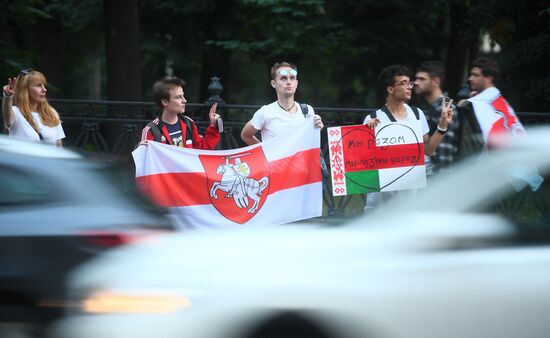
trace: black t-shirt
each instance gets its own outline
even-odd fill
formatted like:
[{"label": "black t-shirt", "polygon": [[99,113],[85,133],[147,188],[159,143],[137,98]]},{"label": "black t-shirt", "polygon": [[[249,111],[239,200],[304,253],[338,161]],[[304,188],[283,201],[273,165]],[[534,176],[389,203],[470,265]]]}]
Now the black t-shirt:
[{"label": "black t-shirt", "polygon": [[167,123],[165,124],[169,134],[172,144],[173,145],[179,147],[185,147],[185,143],[182,139],[182,134],[181,127],[179,121],[174,124],[169,124]]}]

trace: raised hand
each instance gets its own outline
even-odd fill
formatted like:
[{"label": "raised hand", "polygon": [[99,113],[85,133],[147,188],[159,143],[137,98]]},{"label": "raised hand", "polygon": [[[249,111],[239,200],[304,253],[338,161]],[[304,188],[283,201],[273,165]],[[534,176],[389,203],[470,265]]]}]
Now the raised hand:
[{"label": "raised hand", "polygon": [[445,98],[443,98],[442,104],[441,115],[440,119],[439,126],[442,129],[447,129],[448,125],[452,122],[453,115],[453,111],[452,106],[453,101],[452,99],[447,103]]},{"label": "raised hand", "polygon": [[215,126],[217,122],[217,120],[220,116],[220,115],[216,113],[217,105],[217,103],[214,103],[211,107],[209,112],[210,124],[211,126]]},{"label": "raised hand", "polygon": [[8,84],[3,87],[3,92],[5,97],[6,96],[10,97],[14,95],[16,83],[17,83],[17,78],[8,78]]}]

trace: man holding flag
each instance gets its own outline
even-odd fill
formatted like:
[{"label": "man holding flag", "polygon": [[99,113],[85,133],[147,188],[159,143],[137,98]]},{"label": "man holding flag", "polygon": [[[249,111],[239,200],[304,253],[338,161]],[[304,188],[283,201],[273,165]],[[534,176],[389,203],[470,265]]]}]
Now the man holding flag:
[{"label": "man holding flag", "polygon": [[495,81],[500,77],[500,70],[495,60],[489,58],[483,57],[477,59],[472,63],[468,80],[470,85],[470,90],[479,93],[468,99],[469,103],[466,107],[470,109],[474,114],[479,124],[485,145],[488,148],[494,146],[495,141],[502,142],[502,135],[511,136],[512,140],[516,136],[525,134],[525,130],[514,110],[500,92],[495,86]]},{"label": "man holding flag", "polygon": [[[430,136],[430,132],[427,120],[422,110],[408,105],[407,102],[410,101],[414,83],[411,79],[413,72],[403,65],[394,64],[383,69],[378,77],[378,84],[380,88],[386,95],[386,104],[372,115],[367,115],[364,121],[373,131],[380,124],[388,124],[392,122],[397,122],[411,120],[419,120],[421,128],[422,138],[424,144],[425,162],[429,161],[429,157],[437,148],[448,128],[453,116],[452,107],[452,99],[448,103],[443,98],[440,119],[435,132]],[[390,198],[396,193],[393,191],[377,192],[367,194],[367,200],[365,208],[365,212],[370,212],[377,205],[388,198]]]},{"label": "man holding flag", "polygon": [[[159,142],[149,142],[148,147],[139,147],[133,153],[136,169],[137,185],[158,204],[167,208],[177,224],[186,229],[195,228],[236,228],[258,226],[271,226],[322,215],[322,181],[319,156],[320,138],[319,128],[323,127],[320,117],[315,115],[311,107],[303,108],[293,99],[297,86],[297,69],[286,62],[272,67],[272,84],[278,95],[278,101],[259,110],[243,131],[243,140],[251,146],[243,148],[227,150],[188,149],[168,146]],[[254,135],[258,130],[262,130],[262,143]],[[305,109],[309,111],[306,118]]]}]

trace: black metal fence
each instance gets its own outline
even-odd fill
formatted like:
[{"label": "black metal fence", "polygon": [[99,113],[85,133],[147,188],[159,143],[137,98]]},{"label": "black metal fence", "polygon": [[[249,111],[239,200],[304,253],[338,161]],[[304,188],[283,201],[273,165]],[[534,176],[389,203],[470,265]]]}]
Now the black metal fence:
[{"label": "black metal fence", "polygon": [[[68,100],[56,99],[51,101],[60,114],[66,135],[65,146],[81,149],[86,151],[99,152],[109,154],[119,167],[122,174],[128,182],[133,181],[133,166],[131,158],[131,153],[139,142],[142,129],[147,122],[157,117],[159,110],[153,103],[145,102],[135,102],[80,100]],[[261,106],[255,105],[242,105],[226,104],[219,96],[219,90],[214,86],[211,97],[205,104],[187,103],[186,113],[198,124],[201,134],[206,129],[208,112],[212,102],[218,102],[218,110],[224,121],[224,130],[221,134],[219,149],[234,149],[245,145],[240,138],[240,133],[243,126]],[[326,216],[352,216],[363,212],[364,197],[360,195],[353,195],[334,198],[330,192],[330,177],[325,183],[323,200]],[[321,115],[326,127],[348,125],[361,124],[366,115],[375,110],[371,108],[359,109],[323,107],[314,107],[315,112]],[[530,126],[550,123],[550,113],[527,113],[517,113],[523,123]],[[328,160],[326,133],[322,133],[321,144]],[[463,152],[472,152],[473,147],[469,147],[467,137],[464,143]]]}]

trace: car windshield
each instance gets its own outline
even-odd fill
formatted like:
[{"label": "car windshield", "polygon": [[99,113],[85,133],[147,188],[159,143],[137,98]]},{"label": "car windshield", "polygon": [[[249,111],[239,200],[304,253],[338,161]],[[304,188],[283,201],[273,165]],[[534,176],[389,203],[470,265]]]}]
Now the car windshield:
[{"label": "car windshield", "polygon": [[366,215],[354,224],[361,226],[381,221],[394,217],[401,217],[415,213],[430,214],[439,213],[456,215],[483,214],[502,216],[518,227],[537,229],[550,229],[550,214],[549,210],[550,194],[550,157],[545,147],[529,146],[490,152],[463,162],[455,167],[452,172],[437,176],[429,182],[428,188],[401,194],[370,214]]},{"label": "car windshield", "polygon": [[533,165],[523,164],[518,164],[508,167],[508,176],[509,182],[506,190],[501,194],[490,200],[486,207],[479,211],[499,215],[505,218],[516,227],[520,236],[522,241],[534,242],[547,242],[550,238],[550,210],[549,206],[550,198],[550,166],[539,168]]}]

